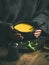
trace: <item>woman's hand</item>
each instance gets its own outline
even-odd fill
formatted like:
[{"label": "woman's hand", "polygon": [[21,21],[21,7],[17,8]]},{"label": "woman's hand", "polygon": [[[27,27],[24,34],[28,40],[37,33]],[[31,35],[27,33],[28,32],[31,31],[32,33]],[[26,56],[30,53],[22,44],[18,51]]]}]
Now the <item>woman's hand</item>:
[{"label": "woman's hand", "polygon": [[17,37],[23,40],[25,38],[20,34],[22,33],[17,33]]},{"label": "woman's hand", "polygon": [[35,30],[34,35],[37,39],[41,34],[42,30],[38,29],[39,30]]}]

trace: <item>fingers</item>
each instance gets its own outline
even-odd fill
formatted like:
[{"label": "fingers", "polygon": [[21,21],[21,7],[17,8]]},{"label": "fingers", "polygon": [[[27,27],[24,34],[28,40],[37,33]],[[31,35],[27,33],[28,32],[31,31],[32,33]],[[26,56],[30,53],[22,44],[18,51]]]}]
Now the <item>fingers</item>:
[{"label": "fingers", "polygon": [[17,37],[23,39],[24,37],[20,34],[22,33],[17,33]]},{"label": "fingers", "polygon": [[34,35],[37,39],[40,35],[41,33],[41,30],[36,30],[34,34]]}]

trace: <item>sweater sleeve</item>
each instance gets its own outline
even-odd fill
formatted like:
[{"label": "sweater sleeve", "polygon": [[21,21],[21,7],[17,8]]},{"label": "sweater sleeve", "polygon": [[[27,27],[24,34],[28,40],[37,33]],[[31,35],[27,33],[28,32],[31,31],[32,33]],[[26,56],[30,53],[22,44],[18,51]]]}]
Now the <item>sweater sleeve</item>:
[{"label": "sweater sleeve", "polygon": [[49,34],[49,17],[44,14],[42,14],[38,15],[38,16],[34,18],[33,22],[37,22],[40,29],[41,29],[47,34]]}]

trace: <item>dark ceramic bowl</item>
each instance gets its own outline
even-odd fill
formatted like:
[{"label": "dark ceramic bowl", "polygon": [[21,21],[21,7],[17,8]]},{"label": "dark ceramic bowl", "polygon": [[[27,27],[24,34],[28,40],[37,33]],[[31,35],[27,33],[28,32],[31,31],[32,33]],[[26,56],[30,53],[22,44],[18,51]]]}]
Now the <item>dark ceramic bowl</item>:
[{"label": "dark ceramic bowl", "polygon": [[[27,39],[31,40],[35,38],[34,35],[35,28],[36,30],[38,28],[38,24],[33,22],[34,21],[30,22],[31,21],[27,22],[23,21],[24,22],[18,22],[15,24],[13,26],[14,29],[12,30],[15,32],[13,32],[11,37],[14,39],[17,40],[21,40],[17,38],[17,33],[19,33],[25,38],[22,40],[29,40]],[[22,24],[20,23],[27,24],[31,25],[34,29],[30,32],[22,32],[14,28],[14,26],[19,25],[17,24]],[[12,37],[12,36],[13,36],[14,37]]]}]

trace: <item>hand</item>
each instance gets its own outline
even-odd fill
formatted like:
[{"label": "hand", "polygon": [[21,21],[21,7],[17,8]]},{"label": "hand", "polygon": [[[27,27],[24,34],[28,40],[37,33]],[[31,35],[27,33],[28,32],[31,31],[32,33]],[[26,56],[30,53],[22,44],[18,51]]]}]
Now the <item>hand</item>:
[{"label": "hand", "polygon": [[39,30],[35,30],[34,35],[37,39],[41,34],[42,30],[38,29]]},{"label": "hand", "polygon": [[24,38],[21,34],[22,33],[17,33],[17,37],[21,39],[25,39]]}]

